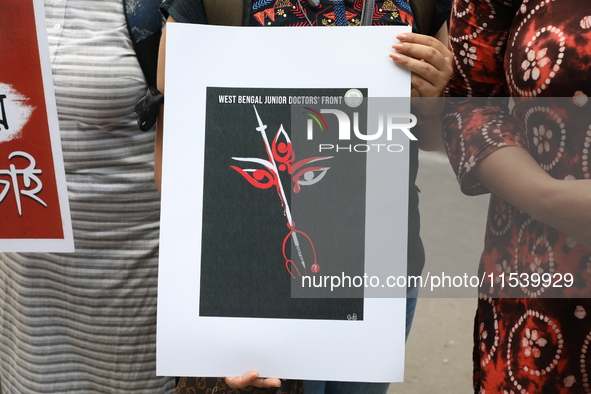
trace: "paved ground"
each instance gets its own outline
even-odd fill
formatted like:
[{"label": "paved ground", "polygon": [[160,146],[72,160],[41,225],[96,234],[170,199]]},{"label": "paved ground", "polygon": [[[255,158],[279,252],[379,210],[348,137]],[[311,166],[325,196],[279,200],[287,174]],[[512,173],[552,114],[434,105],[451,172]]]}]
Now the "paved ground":
[{"label": "paved ground", "polygon": [[[406,350],[405,382],[392,384],[388,394],[424,394],[428,393],[447,394],[472,394],[471,381],[472,364],[471,360],[473,320],[476,304],[476,298],[424,298],[429,295],[425,290],[421,295]],[[465,273],[470,275],[475,272],[482,249],[488,196],[466,197],[461,193],[446,157],[440,152],[421,153],[419,177],[417,183],[420,189],[422,234],[427,256],[425,271],[450,273],[457,275]]]}]

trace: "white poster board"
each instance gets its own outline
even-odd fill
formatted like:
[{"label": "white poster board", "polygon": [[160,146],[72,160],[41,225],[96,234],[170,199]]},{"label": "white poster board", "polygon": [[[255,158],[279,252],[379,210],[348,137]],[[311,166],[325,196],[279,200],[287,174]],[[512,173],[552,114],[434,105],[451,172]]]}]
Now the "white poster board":
[{"label": "white poster board", "polygon": [[[249,28],[169,24],[167,30],[161,237],[158,303],[157,374],[174,376],[238,376],[255,369],[263,376],[300,379],[388,382],[403,381],[405,323],[405,299],[386,296],[379,292],[384,286],[363,285],[366,298],[361,300],[362,319],[355,313],[327,318],[317,315],[307,318],[284,309],[267,316],[265,312],[276,306],[277,298],[257,302],[256,295],[273,277],[266,279],[252,291],[244,291],[232,300],[229,295],[235,287],[224,282],[212,288],[210,280],[202,280],[205,267],[243,240],[239,237],[219,240],[213,234],[235,228],[235,216],[252,214],[248,208],[236,215],[216,217],[217,211],[222,212],[235,193],[218,192],[219,199],[209,197],[208,190],[225,187],[230,178],[217,179],[209,174],[209,164],[217,152],[207,139],[213,124],[234,120],[236,126],[217,139],[223,150],[250,144],[235,142],[233,138],[256,141],[264,152],[263,143],[266,138],[268,157],[258,155],[244,160],[244,155],[257,154],[249,147],[242,157],[228,155],[220,171],[256,157],[270,172],[271,148],[277,127],[281,128],[273,116],[273,102],[306,101],[300,104],[317,104],[324,109],[308,107],[308,124],[315,136],[330,135],[340,139],[342,135],[318,132],[323,121],[337,122],[336,112],[327,112],[321,95],[314,96],[315,89],[358,89],[369,97],[410,97],[410,73],[394,64],[388,56],[397,34],[410,31],[408,27],[356,28]],[[364,273],[385,283],[387,275],[406,275],[409,137],[400,131],[381,138],[350,146],[350,152],[370,150],[364,160],[365,183],[360,185],[364,200],[362,252]],[[240,287],[269,273],[258,266],[257,252],[266,246],[262,239],[260,245],[248,245],[213,265],[229,271],[247,268],[236,283]],[[227,171],[236,176],[230,180],[244,185],[245,198],[254,204],[263,193],[244,180],[247,176],[235,168]],[[286,207],[288,198],[272,191],[267,194],[269,211],[282,203],[284,211],[280,219],[289,221]],[[293,267],[297,264],[286,258],[276,263],[282,267],[279,276],[297,278],[291,283],[300,283],[301,278]],[[375,130],[374,118],[379,122],[370,102],[367,117],[367,130]],[[393,149],[389,154],[374,154],[375,146],[382,142]],[[259,312],[251,313],[241,306],[232,314],[233,305],[248,305],[250,299]],[[338,151],[317,160],[336,162]],[[256,220],[242,235],[258,233]],[[316,235],[308,238],[320,247],[325,237]],[[312,265],[301,260],[304,271],[312,276]],[[218,301],[215,308],[206,307],[204,299]],[[408,114],[411,107],[407,105],[394,111]],[[327,155],[318,144],[317,155]],[[308,235],[298,232],[300,243]],[[330,182],[329,173],[319,184]],[[245,169],[251,176],[256,170]]]}]

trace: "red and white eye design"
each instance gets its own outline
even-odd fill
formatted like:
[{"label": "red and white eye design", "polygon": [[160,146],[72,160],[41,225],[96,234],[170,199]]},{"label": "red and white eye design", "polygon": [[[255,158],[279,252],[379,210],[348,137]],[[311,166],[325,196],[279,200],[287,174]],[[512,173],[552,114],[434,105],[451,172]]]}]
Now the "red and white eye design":
[{"label": "red and white eye design", "polygon": [[294,184],[293,191],[298,194],[301,190],[301,186],[307,186],[312,185],[320,181],[326,174],[330,167],[304,167],[305,165],[323,160],[331,159],[332,156],[328,157],[320,157],[305,159],[295,163],[292,167],[292,171],[295,172],[292,176],[292,180]]},{"label": "red and white eye design", "polygon": [[267,189],[273,186],[277,186],[276,172],[272,164],[267,160],[256,158],[241,158],[233,157],[232,159],[239,161],[259,164],[265,167],[267,169],[244,169],[234,166],[229,166],[239,173],[251,184],[260,189]]}]

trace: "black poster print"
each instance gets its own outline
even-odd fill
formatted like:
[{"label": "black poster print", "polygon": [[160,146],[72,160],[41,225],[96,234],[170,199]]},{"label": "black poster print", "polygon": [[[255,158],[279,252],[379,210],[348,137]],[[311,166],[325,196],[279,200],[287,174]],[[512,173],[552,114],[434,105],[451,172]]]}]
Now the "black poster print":
[{"label": "black poster print", "polygon": [[[322,98],[331,97],[342,98],[347,89],[280,89],[208,88],[206,110],[200,302],[200,316],[311,319],[363,319],[363,287],[330,288],[336,283],[331,278],[362,277],[364,273],[365,197],[365,154],[346,149],[352,141],[338,141],[338,119],[322,112],[322,107],[352,111],[346,105]],[[292,298],[292,286],[299,288],[313,298]]]}]

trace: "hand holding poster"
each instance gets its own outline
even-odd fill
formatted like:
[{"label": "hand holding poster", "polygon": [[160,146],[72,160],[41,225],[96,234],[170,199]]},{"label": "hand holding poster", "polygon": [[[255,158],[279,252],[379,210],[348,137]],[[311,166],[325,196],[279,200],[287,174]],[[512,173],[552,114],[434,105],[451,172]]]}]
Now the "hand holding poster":
[{"label": "hand holding poster", "polygon": [[2,58],[3,65],[0,69],[0,224],[0,251],[19,251],[56,252],[74,251],[59,133],[45,28],[42,1],[23,0],[6,4],[0,17]]},{"label": "hand holding poster", "polygon": [[[410,93],[410,74],[388,59],[388,52],[397,34],[409,28],[256,29],[173,24],[168,26],[160,266],[159,271],[158,374],[181,376],[233,376],[257,369],[262,375],[286,378],[386,382],[403,380],[405,288],[393,292],[385,286],[386,276],[405,275],[408,183],[410,109],[408,98]],[[354,41],[368,43],[343,67],[344,44]],[[286,41],[295,43],[291,51],[279,54],[266,50]],[[307,46],[308,42],[331,42],[329,46]],[[384,284],[373,286],[381,278]],[[178,324],[180,314],[186,319]]]}]

